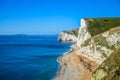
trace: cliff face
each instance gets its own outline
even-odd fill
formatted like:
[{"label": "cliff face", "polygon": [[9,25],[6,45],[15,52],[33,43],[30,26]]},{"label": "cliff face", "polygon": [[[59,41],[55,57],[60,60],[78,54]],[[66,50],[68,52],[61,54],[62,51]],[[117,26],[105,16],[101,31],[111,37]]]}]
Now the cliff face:
[{"label": "cliff face", "polygon": [[76,42],[77,41],[77,37],[74,35],[70,34],[66,32],[61,32],[59,36],[58,40],[63,42],[67,42],[71,41]]},{"label": "cliff face", "polygon": [[[79,29],[78,34],[77,41],[76,45],[71,48],[73,48],[73,52],[70,53],[63,56],[59,58],[59,62],[60,61],[62,65],[61,66],[60,71],[55,79],[56,80],[103,80],[110,80],[115,76],[117,75],[117,77],[118,79],[120,75],[119,76],[118,74],[120,74],[120,68],[119,62],[117,62],[118,63],[113,65],[108,63],[112,63],[106,59],[108,59],[112,58],[111,62],[112,61],[115,62],[117,61],[113,56],[115,56],[119,55],[119,53],[118,51],[120,50],[119,45],[120,47],[120,18],[101,18],[97,18],[95,19],[81,19],[81,26]],[[109,69],[113,70],[114,73],[114,75],[109,72]],[[108,78],[109,74],[111,74],[113,77],[109,78],[109,79],[105,77],[107,76]],[[118,66],[113,68],[112,68],[109,66],[106,65],[108,64],[112,66]],[[106,60],[109,62],[105,62]],[[117,70],[117,74],[116,74],[115,74],[116,72]],[[102,66],[99,65],[103,64],[102,65]],[[103,68],[105,69],[102,69]]]},{"label": "cliff face", "polygon": [[81,47],[76,54],[81,55],[88,57],[93,60],[97,62],[99,64],[100,64],[113,52],[115,48],[117,48],[120,43],[120,27],[115,27],[117,28],[114,28],[108,31],[101,34],[95,36],[87,40],[83,43],[82,43]]},{"label": "cliff face", "polygon": [[72,41],[73,42],[77,42],[77,40],[78,32],[79,28],[75,28],[77,29],[66,31],[62,31],[59,36],[58,39],[59,41],[66,42]]},{"label": "cliff face", "polygon": [[84,19],[81,19],[81,27],[79,29],[77,42],[77,46],[81,47],[81,44],[85,42],[83,41],[85,41],[94,36],[105,32],[111,29],[112,28],[114,28],[120,26],[120,18],[88,18]]},{"label": "cliff face", "polygon": [[81,44],[86,40],[92,37],[91,36],[91,35],[88,31],[88,27],[86,21],[83,19],[81,19],[81,27],[79,29],[77,42],[77,46],[81,47]]}]

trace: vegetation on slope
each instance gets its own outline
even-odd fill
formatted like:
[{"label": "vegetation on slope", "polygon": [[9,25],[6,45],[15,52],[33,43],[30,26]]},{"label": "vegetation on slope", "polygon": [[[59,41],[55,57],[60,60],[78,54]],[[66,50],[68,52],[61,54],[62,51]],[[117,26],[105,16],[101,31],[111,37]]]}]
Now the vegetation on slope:
[{"label": "vegetation on slope", "polygon": [[88,28],[88,30],[92,36],[102,33],[112,28],[116,27],[120,25],[120,18],[91,18],[87,19],[86,17],[85,21],[86,20]]},{"label": "vegetation on slope", "polygon": [[95,43],[93,44],[104,46],[108,48],[110,48],[110,47],[107,42],[105,37],[104,37],[100,34],[101,35],[97,35],[85,41],[82,45],[82,46],[86,46],[90,44],[91,42],[92,39]]},{"label": "vegetation on slope", "polygon": [[[112,45],[109,44],[111,43],[108,43],[106,39],[108,37],[105,37],[101,34],[103,33],[96,35],[90,38],[83,43],[82,44],[81,46],[86,46],[92,44],[94,44],[102,46],[106,47],[108,49],[114,50],[119,44],[120,46],[120,43],[119,38],[117,42]],[[113,35],[113,39],[114,38],[118,36],[120,36],[120,26],[113,28],[105,32],[108,32],[109,37],[111,35]],[[117,35],[115,35],[116,32]],[[94,40],[94,43],[93,42]]]},{"label": "vegetation on slope", "polygon": [[114,51],[101,65],[97,70],[93,73],[92,78],[91,80],[120,80],[120,46],[115,50]]},{"label": "vegetation on slope", "polygon": [[78,35],[79,28],[75,28],[77,29],[66,31],[62,31],[67,33],[69,34],[74,35],[77,37]]}]

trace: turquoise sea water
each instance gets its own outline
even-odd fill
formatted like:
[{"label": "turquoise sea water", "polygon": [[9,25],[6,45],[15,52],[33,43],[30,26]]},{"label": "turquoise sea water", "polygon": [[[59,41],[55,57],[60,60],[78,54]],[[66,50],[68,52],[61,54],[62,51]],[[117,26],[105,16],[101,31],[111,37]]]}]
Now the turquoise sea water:
[{"label": "turquoise sea water", "polygon": [[50,80],[56,75],[57,71],[59,65],[57,61],[57,57],[58,57],[64,53],[64,52],[69,51],[71,43],[61,43],[57,41],[57,39],[58,35],[50,36],[35,36],[17,35],[13,35],[9,36],[5,35],[4,36],[0,36],[0,80]]}]

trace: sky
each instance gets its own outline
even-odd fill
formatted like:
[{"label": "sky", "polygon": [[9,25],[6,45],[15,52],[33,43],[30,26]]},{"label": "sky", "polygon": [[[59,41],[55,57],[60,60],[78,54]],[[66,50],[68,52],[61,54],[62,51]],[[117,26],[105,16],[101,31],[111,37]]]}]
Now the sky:
[{"label": "sky", "polygon": [[65,30],[69,30],[80,27],[80,19],[83,18],[89,18],[108,17],[120,17],[120,0],[0,0],[0,35],[20,34],[39,35],[51,35],[58,34],[62,31]]}]

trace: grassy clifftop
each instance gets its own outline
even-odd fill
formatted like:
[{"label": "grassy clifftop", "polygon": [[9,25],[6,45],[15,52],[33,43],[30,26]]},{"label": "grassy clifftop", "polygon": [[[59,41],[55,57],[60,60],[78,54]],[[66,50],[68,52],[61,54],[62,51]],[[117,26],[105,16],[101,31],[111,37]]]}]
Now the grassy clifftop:
[{"label": "grassy clifftop", "polygon": [[63,32],[74,35],[77,37],[78,35],[79,28],[78,28],[71,30],[67,31],[63,31]]},{"label": "grassy clifftop", "polygon": [[120,18],[85,18],[88,28],[89,33],[90,31],[91,36],[93,36],[104,32],[112,28],[116,27],[120,25]]},{"label": "grassy clifftop", "polygon": [[[109,30],[109,29],[120,26],[120,18],[84,18],[88,27],[88,30],[91,35],[92,36],[102,33]],[[67,33],[70,34],[75,35],[77,38],[78,34],[79,28],[77,28],[72,30],[66,31],[62,31]]]}]

